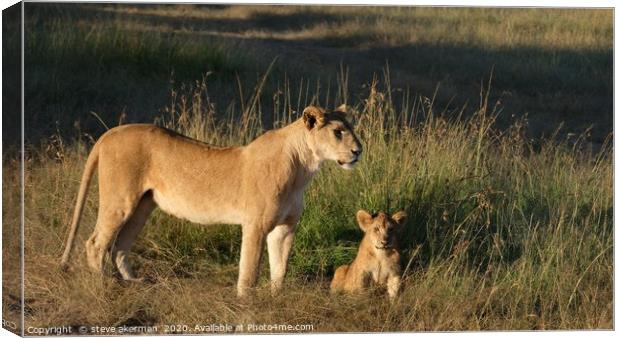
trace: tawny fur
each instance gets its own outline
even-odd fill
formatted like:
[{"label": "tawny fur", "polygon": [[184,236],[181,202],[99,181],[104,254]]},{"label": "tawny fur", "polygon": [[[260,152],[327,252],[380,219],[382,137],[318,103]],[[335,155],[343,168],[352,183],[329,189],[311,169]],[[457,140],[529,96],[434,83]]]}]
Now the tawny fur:
[{"label": "tawny fur", "polygon": [[360,244],[357,256],[351,264],[338,267],[335,272],[331,285],[332,292],[339,291],[344,291],[353,293],[362,291],[370,286],[372,281],[378,285],[383,285],[387,287],[388,295],[392,301],[399,294],[401,279],[400,252],[398,246],[397,235],[400,231],[406,219],[406,213],[402,211],[390,216],[381,212],[374,217],[364,210],[359,210],[357,214],[358,224],[365,234]]},{"label": "tawny fur", "polygon": [[357,162],[362,148],[349,123],[342,108],[330,112],[311,106],[304,110],[302,118],[283,128],[267,132],[246,146],[227,148],[217,148],[154,125],[126,125],[114,128],[105,133],[94,146],[88,158],[80,187],[69,235],[61,264],[66,267],[71,252],[92,175],[97,168],[99,184],[99,210],[94,232],[86,243],[88,263],[93,270],[103,274],[103,264],[106,251],[110,250],[113,260],[124,280],[136,280],[126,256],[151,212],[157,206],[169,214],[201,224],[224,223],[242,225],[242,244],[239,268],[238,295],[244,296],[248,288],[254,285],[264,243],[267,241],[272,287],[275,292],[281,287],[297,224],[303,209],[303,191],[324,160],[333,160],[348,170]]}]

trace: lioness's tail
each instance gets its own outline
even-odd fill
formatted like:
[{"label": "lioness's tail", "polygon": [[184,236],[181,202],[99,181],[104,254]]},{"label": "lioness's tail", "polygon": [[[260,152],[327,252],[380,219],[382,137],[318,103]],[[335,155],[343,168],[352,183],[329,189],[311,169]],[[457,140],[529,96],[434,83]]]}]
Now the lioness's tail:
[{"label": "lioness's tail", "polygon": [[69,233],[64,252],[61,261],[61,268],[66,270],[73,245],[74,240],[80,220],[88,191],[90,181],[96,168],[99,158],[98,143],[96,143],[90,153],[88,157],[82,177],[75,208]]}]

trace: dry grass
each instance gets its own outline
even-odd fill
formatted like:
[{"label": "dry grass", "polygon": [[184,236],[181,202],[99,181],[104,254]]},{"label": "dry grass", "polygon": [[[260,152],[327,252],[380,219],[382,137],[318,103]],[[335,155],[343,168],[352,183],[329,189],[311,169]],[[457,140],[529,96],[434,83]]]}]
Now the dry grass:
[{"label": "dry grass", "polygon": [[[102,12],[150,16],[163,19],[178,18],[187,22],[178,29],[192,29],[191,20],[203,20],[202,29],[238,32],[248,38],[264,38],[297,40],[310,38],[316,40],[343,39],[350,38],[363,47],[385,43],[389,45],[402,45],[412,43],[437,43],[483,45],[490,48],[541,47],[549,49],[608,49],[613,27],[607,25],[612,19],[613,12],[603,9],[582,10],[574,9],[555,9],[519,8],[509,9],[487,8],[338,6],[225,6],[219,9],[206,9],[199,6],[167,6],[163,7],[123,6],[108,5],[101,8]],[[236,24],[245,19],[251,23],[240,26]],[[168,25],[168,30],[175,30],[175,25]],[[360,36],[365,36],[361,42],[354,39]],[[273,29],[279,26],[283,29]]]},{"label": "dry grass", "polygon": [[[284,295],[269,297],[267,271],[263,272],[255,298],[241,303],[234,297],[240,233],[237,226],[202,227],[155,212],[137,244],[134,257],[139,273],[148,277],[146,284],[126,284],[110,277],[102,279],[86,271],[82,244],[94,224],[97,201],[96,194],[90,193],[71,273],[59,273],[58,263],[87,149],[87,138],[67,145],[59,136],[45,143],[42,149],[32,148],[28,155],[26,195],[26,326],[84,325],[91,326],[156,325],[162,334],[172,324],[187,325],[187,331],[205,324],[311,324],[314,331],[390,331],[612,328],[612,168],[608,146],[599,153],[591,153],[579,143],[571,144],[549,140],[538,149],[522,138],[522,125],[518,124],[503,134],[493,129],[494,112],[484,104],[470,120],[449,120],[433,115],[431,102],[420,96],[407,105],[412,109],[395,113],[389,94],[373,86],[365,100],[353,102],[357,129],[366,149],[363,161],[351,174],[327,164],[306,192],[306,207],[297,236]],[[406,209],[411,216],[406,234],[403,238],[405,264],[411,263],[405,276],[404,291],[397,303],[391,306],[380,289],[359,297],[330,296],[327,289],[334,267],[351,260],[361,236],[352,218],[358,208],[377,210]],[[249,104],[240,119],[222,120],[202,98],[207,97],[207,86],[201,85],[177,93],[158,122],[214,144],[240,144],[262,132],[256,107]],[[16,196],[17,181],[4,187],[4,196]],[[12,212],[5,215],[5,229],[16,229]],[[289,117],[274,110],[276,126],[287,122]],[[5,296],[16,296],[14,285],[6,289]],[[290,113],[292,106],[275,104]],[[15,169],[10,163],[5,163],[5,170]],[[5,312],[10,299],[5,297]]]}]

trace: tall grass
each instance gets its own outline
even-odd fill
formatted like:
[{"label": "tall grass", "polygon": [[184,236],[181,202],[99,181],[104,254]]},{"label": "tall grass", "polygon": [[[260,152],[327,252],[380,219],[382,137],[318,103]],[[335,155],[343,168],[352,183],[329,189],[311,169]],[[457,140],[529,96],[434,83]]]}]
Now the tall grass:
[{"label": "tall grass", "polygon": [[[248,303],[238,303],[233,296],[240,245],[240,228],[232,225],[200,226],[155,211],[135,247],[135,263],[139,273],[152,281],[143,285],[128,285],[90,275],[85,268],[83,242],[94,224],[97,206],[97,193],[90,193],[80,231],[73,271],[67,275],[55,273],[85,158],[92,142],[87,136],[69,140],[57,137],[29,150],[26,166],[26,302],[29,309],[25,325],[143,325],[256,322],[313,323],[316,331],[353,331],[612,328],[613,226],[611,144],[594,153],[581,138],[577,142],[553,138],[534,143],[524,136],[527,120],[515,120],[511,128],[500,131],[493,126],[501,106],[488,100],[488,86],[481,94],[480,106],[463,119],[458,113],[435,111],[433,99],[417,95],[400,95],[402,102],[395,103],[387,69],[382,79],[375,77],[363,98],[347,100],[346,72],[341,73],[339,86],[328,93],[307,87],[307,82],[283,80],[278,92],[263,92],[263,76],[252,91],[240,87],[238,98],[221,113],[210,103],[208,79],[173,89],[169,104],[155,123],[216,145],[243,145],[266,130],[290,123],[308,103],[333,106],[345,101],[351,106],[350,117],[365,149],[362,161],[354,171],[345,171],[327,162],[306,190],[304,211],[296,236],[285,293],[272,299],[266,293],[267,274],[264,268],[257,297]],[[409,216],[403,242],[404,290],[399,302],[391,307],[379,292],[356,297],[330,297],[326,288],[336,266],[352,261],[362,235],[353,217],[359,208],[375,211],[407,210]],[[255,102],[270,100],[274,109],[267,113]],[[18,185],[3,186],[4,197],[16,194]],[[261,115],[273,113],[273,125],[263,125]],[[5,226],[17,227],[10,217],[5,217]]]}]

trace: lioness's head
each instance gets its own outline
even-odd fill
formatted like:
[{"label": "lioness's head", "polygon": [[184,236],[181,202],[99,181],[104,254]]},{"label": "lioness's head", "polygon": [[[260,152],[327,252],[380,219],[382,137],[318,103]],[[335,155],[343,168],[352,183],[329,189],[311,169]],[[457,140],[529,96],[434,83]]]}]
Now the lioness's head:
[{"label": "lioness's head", "polygon": [[390,216],[382,212],[372,215],[364,210],[359,210],[356,215],[357,220],[360,227],[365,233],[365,238],[369,239],[371,243],[376,249],[381,250],[395,248],[397,243],[397,236],[405,222],[407,215],[404,211],[400,211]]},{"label": "lioness's head", "polygon": [[321,108],[313,106],[309,106],[304,109],[302,118],[310,136],[310,140],[309,144],[317,155],[324,159],[336,161],[341,167],[348,169],[352,169],[358,160],[362,151],[362,147],[350,124],[346,118],[346,106],[343,105],[332,111],[327,112]]}]

